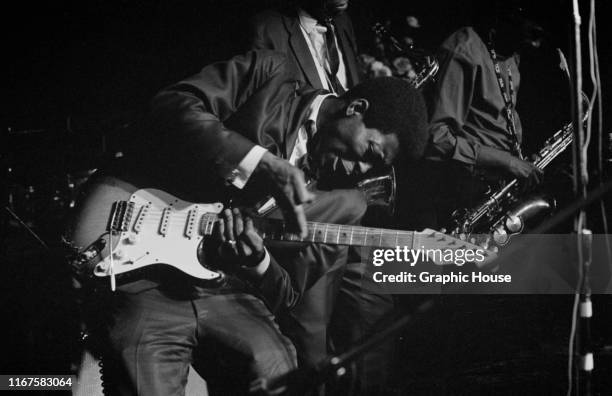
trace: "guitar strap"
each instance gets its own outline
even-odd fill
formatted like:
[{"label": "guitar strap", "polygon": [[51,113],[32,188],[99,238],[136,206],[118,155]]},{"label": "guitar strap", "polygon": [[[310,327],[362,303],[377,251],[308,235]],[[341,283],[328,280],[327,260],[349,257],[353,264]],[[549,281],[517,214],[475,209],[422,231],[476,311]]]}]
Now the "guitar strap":
[{"label": "guitar strap", "polygon": [[506,119],[508,130],[513,139],[515,153],[520,159],[524,159],[518,138],[514,115],[514,109],[515,107],[512,98],[514,97],[515,93],[511,70],[510,65],[507,66],[508,80],[508,90],[506,89],[506,85],[501,74],[501,69],[495,49],[489,44],[489,51],[494,67],[499,88],[504,101],[504,115]]}]

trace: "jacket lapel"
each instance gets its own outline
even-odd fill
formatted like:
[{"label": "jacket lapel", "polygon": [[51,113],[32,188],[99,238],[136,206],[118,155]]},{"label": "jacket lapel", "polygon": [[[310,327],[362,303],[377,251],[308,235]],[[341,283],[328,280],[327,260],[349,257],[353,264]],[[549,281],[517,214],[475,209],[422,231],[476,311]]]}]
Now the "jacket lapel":
[{"label": "jacket lapel", "polygon": [[336,20],[338,31],[339,31],[338,38],[340,48],[344,56],[344,61],[347,72],[347,76],[349,81],[349,86],[353,86],[359,83],[359,74],[356,63],[356,52],[355,43],[353,42],[353,38],[349,32],[346,25],[340,17]]},{"label": "jacket lapel", "polygon": [[309,112],[311,103],[314,101],[315,97],[323,92],[320,90],[313,90],[309,86],[296,90],[295,95],[291,104],[288,119],[288,124],[286,127],[287,134],[285,140],[285,158],[288,159],[292,152],[297,138],[299,128],[304,124]]},{"label": "jacket lapel", "polygon": [[289,43],[295,60],[306,79],[309,85],[317,89],[321,89],[323,88],[313,59],[299,24],[299,18],[294,18],[283,16],[283,20],[289,36]]}]

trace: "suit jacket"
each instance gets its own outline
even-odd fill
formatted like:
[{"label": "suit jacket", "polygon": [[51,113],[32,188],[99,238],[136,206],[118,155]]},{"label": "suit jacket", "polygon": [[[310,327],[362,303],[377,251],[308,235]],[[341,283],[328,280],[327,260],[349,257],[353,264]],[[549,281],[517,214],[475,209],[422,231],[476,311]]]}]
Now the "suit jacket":
[{"label": "suit jacket", "polygon": [[[299,79],[305,82],[310,86],[319,89],[323,88],[313,59],[300,27],[298,14],[295,9],[279,11],[269,10],[255,16],[251,22],[251,49],[269,49],[279,51],[287,54]],[[357,47],[353,27],[349,17],[346,13],[342,13],[334,18],[337,33],[338,44],[344,56],[344,60],[347,72],[348,88],[352,87],[360,82],[359,70],[356,63]]]},{"label": "suit jacket", "polygon": [[[151,112],[140,129],[138,143],[126,163],[107,172],[135,185],[159,188],[191,201],[204,202],[215,202],[238,193],[226,180],[243,158],[255,144],[261,145],[277,156],[287,158],[294,146],[298,130],[304,121],[311,103],[319,92],[310,88],[303,90],[291,72],[284,54],[269,51],[252,51],[244,55],[207,66],[199,73],[161,91],[153,99]],[[273,259],[270,268],[259,283],[259,288],[272,310],[283,307],[288,309],[298,301],[299,293],[292,286],[290,277]]]},{"label": "suit jacket", "polygon": [[156,186],[192,201],[211,202],[234,196],[237,191],[227,183],[233,171],[254,145],[260,145],[281,158],[288,158],[293,149],[299,127],[303,124],[311,103],[319,92],[301,85],[292,72],[284,54],[265,50],[249,52],[226,61],[208,65],[197,74],[164,89],[155,96],[152,102],[150,114],[139,128],[140,137],[138,146],[133,148],[129,173],[126,178],[143,178],[147,184]]}]

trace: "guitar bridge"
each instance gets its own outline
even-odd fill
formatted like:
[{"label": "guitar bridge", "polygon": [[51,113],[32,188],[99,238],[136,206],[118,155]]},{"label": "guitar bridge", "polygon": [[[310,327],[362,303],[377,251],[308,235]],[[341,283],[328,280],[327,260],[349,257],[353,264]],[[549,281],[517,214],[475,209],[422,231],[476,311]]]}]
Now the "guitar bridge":
[{"label": "guitar bridge", "polygon": [[108,228],[108,232],[124,232],[128,230],[131,219],[133,215],[134,207],[134,202],[122,201],[117,201],[113,203],[111,211],[111,215]]}]

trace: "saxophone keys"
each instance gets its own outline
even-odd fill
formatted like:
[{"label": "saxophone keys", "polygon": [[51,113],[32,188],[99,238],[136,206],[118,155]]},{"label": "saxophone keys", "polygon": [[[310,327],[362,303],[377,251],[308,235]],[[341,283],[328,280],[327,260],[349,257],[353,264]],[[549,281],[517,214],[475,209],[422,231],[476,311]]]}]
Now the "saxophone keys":
[{"label": "saxophone keys", "polygon": [[523,226],[522,221],[519,216],[511,215],[507,217],[505,221],[505,225],[509,232],[514,233],[520,232]]}]

